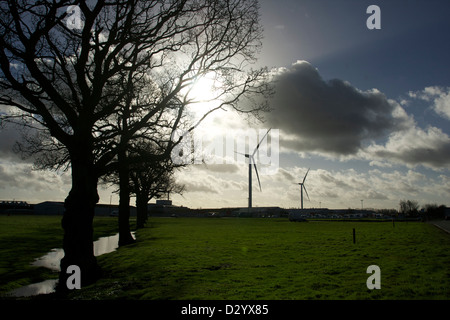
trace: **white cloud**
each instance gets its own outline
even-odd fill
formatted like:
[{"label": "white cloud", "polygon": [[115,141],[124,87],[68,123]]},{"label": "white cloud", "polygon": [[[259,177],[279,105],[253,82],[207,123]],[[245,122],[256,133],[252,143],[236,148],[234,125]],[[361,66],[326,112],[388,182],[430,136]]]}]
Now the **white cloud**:
[{"label": "white cloud", "polygon": [[432,108],[437,114],[445,118],[450,120],[450,87],[444,88],[446,87],[433,86],[429,86],[431,87],[427,87],[421,91],[414,92],[410,92],[409,95],[411,98],[420,99],[429,102],[433,102]]},{"label": "white cloud", "polygon": [[391,162],[391,163],[404,164],[408,166],[413,167],[420,165],[434,169],[446,168],[450,163],[450,137],[439,128],[431,126],[426,129],[422,129],[416,126],[413,126],[405,130],[391,134],[388,140],[384,145],[376,144],[372,144],[364,150],[364,157],[368,160],[372,160],[372,164]]},{"label": "white cloud", "polygon": [[448,92],[447,93],[443,93],[434,99],[434,110],[440,115],[450,120],[450,88],[448,88]]}]

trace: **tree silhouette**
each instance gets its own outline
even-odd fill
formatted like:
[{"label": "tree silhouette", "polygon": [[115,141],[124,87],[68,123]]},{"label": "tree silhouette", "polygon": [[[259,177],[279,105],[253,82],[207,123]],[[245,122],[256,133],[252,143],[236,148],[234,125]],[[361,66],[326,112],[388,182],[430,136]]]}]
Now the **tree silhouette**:
[{"label": "tree silhouette", "polygon": [[[122,184],[126,184],[126,189],[129,193],[127,200],[133,195],[136,197],[136,206],[137,216],[136,227],[140,228],[144,227],[147,220],[147,206],[149,201],[154,198],[160,198],[164,196],[168,193],[182,194],[184,190],[184,186],[176,183],[174,176],[175,170],[186,166],[183,164],[174,164],[170,157],[163,159],[154,156],[165,152],[158,149],[162,147],[144,140],[149,140],[150,136],[145,136],[146,139],[130,146],[127,151],[128,155],[123,161],[127,161],[127,170],[128,174],[121,179],[128,179],[127,183],[120,179],[119,166],[117,166],[117,170],[113,171],[102,177],[102,181],[107,184],[118,185],[119,187],[118,191],[120,192]],[[157,141],[163,141],[162,139]]]},{"label": "tree silhouette", "polygon": [[138,168],[135,168],[130,172],[131,188],[136,197],[136,208],[137,214],[136,227],[140,228],[144,227],[148,216],[148,204],[151,199],[160,198],[168,194],[182,194],[184,190],[184,186],[176,183],[176,182],[173,176],[175,168],[172,163],[167,162],[165,163],[161,163],[151,166],[146,166],[145,163],[140,163]]},{"label": "tree silhouette", "polygon": [[400,206],[400,213],[410,216],[415,216],[418,214],[419,204],[417,201],[413,200],[401,200],[399,204]]},{"label": "tree silhouette", "polygon": [[[257,94],[265,95],[269,92],[265,69],[251,70],[248,66],[254,62],[261,44],[262,30],[260,26],[257,1],[232,0],[214,1],[207,0],[113,1],[61,1],[9,0],[0,2],[0,103],[19,110],[10,117],[18,117],[46,131],[54,142],[66,150],[70,164],[72,182],[71,189],[65,201],[65,212],[62,220],[64,257],[61,261],[60,286],[64,287],[67,278],[66,269],[71,265],[80,266],[83,286],[99,278],[100,270],[93,252],[93,219],[95,206],[99,199],[97,188],[99,178],[110,170],[109,166],[121,151],[120,135],[126,133],[129,139],[158,119],[176,130],[181,122],[187,108],[196,101],[189,94],[189,88],[201,77],[211,72],[221,78],[221,85],[214,99],[218,103],[203,112],[204,116],[220,108],[231,107],[239,111],[256,114],[268,107],[263,98],[259,104],[241,104],[242,100]],[[127,127],[117,131],[117,119],[124,106],[128,106]],[[81,21],[69,14],[67,8],[74,4]],[[165,157],[181,139],[168,142]],[[144,90],[148,93],[143,100],[137,98],[136,92]]]}]

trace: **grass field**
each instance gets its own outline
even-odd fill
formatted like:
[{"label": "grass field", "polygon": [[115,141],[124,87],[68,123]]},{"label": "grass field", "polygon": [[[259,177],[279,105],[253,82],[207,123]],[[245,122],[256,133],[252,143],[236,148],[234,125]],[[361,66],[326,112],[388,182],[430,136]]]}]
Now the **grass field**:
[{"label": "grass field", "polygon": [[[61,227],[61,216],[25,216],[0,216],[0,297],[15,288],[53,278],[58,278],[57,274],[45,268],[37,268],[30,265],[35,259],[45,254],[53,248],[62,248],[63,231]],[[117,232],[117,223],[116,219],[96,217],[94,221],[94,240],[102,236],[111,235]]]},{"label": "grass field", "polygon": [[[97,258],[104,272],[103,278],[93,285],[73,292],[69,297],[73,299],[201,299],[267,300],[332,299],[450,299],[450,236],[429,224],[417,222],[397,222],[394,227],[392,222],[321,222],[293,223],[285,219],[205,218],[150,218],[146,228],[137,231],[135,244]],[[22,224],[4,233],[8,217],[0,217],[1,292],[19,283],[24,284],[33,277],[49,276],[45,271],[33,271],[27,264],[40,255],[34,247],[43,238],[40,250],[49,249],[62,242],[57,217],[34,217],[43,220],[38,223]],[[381,290],[369,290],[365,284],[369,275],[366,271],[369,265],[378,265],[381,270]],[[97,220],[97,232],[111,233],[113,219]],[[352,232],[355,227],[357,243],[353,243]],[[21,275],[28,280],[20,283]],[[4,247],[9,243],[15,248]]]}]

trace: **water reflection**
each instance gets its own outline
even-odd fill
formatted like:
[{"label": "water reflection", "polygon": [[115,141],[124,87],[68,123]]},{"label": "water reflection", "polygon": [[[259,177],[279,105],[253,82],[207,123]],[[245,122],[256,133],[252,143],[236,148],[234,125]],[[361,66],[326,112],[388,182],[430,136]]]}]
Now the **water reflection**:
[{"label": "water reflection", "polygon": [[42,294],[48,294],[54,292],[55,290],[56,285],[58,281],[57,279],[54,279],[50,280],[46,280],[42,282],[29,285],[16,289],[9,293],[10,296],[17,297],[27,297]]},{"label": "water reflection", "polygon": [[[54,279],[52,280],[46,280],[42,282],[29,285],[16,289],[10,292],[9,295],[15,297],[27,297],[42,294],[48,294],[54,292],[58,279]],[[60,248],[55,248],[45,255],[35,260],[31,265],[38,267],[44,267],[56,272],[60,272],[60,261],[64,256],[64,250]],[[112,236],[99,238],[98,240],[94,242],[94,255],[97,256],[115,251],[118,247],[119,234],[117,234]],[[131,232],[134,238],[135,233]]]},{"label": "water reflection", "polygon": [[[112,236],[99,238],[98,240],[94,242],[94,255],[97,256],[115,251],[118,248],[119,234]],[[132,232],[133,238],[134,236],[134,232]]]},{"label": "water reflection", "polygon": [[57,249],[53,249],[48,253],[45,255],[41,257],[36,259],[32,264],[33,266],[40,267],[44,267],[56,272],[56,271],[60,272],[60,261],[64,256],[64,250],[59,248]]},{"label": "water reflection", "polygon": [[[35,260],[31,265],[38,267],[44,267],[50,269],[50,270],[60,272],[60,261],[64,256],[64,250],[60,248],[56,248],[58,249],[53,249],[45,255]],[[103,254],[109,253],[117,249],[118,245],[119,234],[117,234],[112,236],[99,238],[98,240],[94,242],[94,255],[99,256]]]}]

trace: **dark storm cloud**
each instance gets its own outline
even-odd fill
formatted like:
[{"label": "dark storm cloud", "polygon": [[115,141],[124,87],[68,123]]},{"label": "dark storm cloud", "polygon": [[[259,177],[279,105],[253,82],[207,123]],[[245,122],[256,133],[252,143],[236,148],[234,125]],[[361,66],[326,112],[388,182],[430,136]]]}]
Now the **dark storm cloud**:
[{"label": "dark storm cloud", "polygon": [[383,94],[376,90],[366,91],[360,91],[346,82],[338,79],[327,81],[323,80],[318,71],[312,65],[305,61],[299,61],[287,69],[280,69],[275,76],[276,84],[276,93],[271,102],[273,110],[267,119],[271,127],[281,129],[286,135],[280,135],[280,142],[281,146],[298,151],[322,152],[340,155],[349,155],[357,153],[361,148],[364,141],[368,141],[383,137],[388,133],[399,128],[400,122],[393,115],[394,107]]}]

